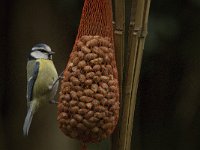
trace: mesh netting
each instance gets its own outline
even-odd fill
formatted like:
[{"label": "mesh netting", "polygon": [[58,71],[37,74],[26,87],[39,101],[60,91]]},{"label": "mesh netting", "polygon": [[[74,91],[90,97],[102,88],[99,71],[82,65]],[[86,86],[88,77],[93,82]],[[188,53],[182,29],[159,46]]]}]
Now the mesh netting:
[{"label": "mesh netting", "polygon": [[111,40],[112,42],[113,37],[112,18],[112,7],[111,0],[85,0],[84,7],[83,7],[81,19],[77,37],[76,39],[78,40],[81,36],[86,35],[98,35],[104,37],[109,37]]},{"label": "mesh netting", "polygon": [[85,0],[81,19],[77,37],[64,73],[64,78],[61,83],[61,87],[60,96],[58,102],[58,116],[59,126],[65,135],[83,141],[84,143],[93,142],[98,142],[108,137],[112,133],[116,126],[119,115],[119,91],[117,69],[116,64],[113,40],[112,17],[112,6],[110,0]]}]

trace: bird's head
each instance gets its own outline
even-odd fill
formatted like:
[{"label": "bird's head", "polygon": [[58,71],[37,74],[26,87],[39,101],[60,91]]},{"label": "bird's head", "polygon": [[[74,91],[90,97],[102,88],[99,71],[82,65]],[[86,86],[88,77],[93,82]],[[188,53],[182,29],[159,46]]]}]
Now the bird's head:
[{"label": "bird's head", "polygon": [[41,59],[39,58],[46,59],[52,60],[52,56],[54,53],[48,45],[44,44],[37,44],[33,46],[30,53],[30,58],[37,59]]}]

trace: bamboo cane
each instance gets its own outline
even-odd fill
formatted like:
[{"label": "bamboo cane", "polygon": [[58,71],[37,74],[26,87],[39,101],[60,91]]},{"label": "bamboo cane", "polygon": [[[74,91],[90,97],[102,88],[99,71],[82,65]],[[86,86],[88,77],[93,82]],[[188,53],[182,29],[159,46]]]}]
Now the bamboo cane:
[{"label": "bamboo cane", "polygon": [[[115,6],[115,17],[114,28],[114,38],[115,48],[116,60],[118,69],[118,73],[120,96],[120,104],[122,107],[122,92],[123,76],[124,58],[124,40],[125,22],[125,1],[123,0],[114,0]],[[120,128],[121,122],[121,113],[120,112],[118,124],[112,136],[112,142],[111,149],[113,150],[117,150],[119,146],[119,142],[120,134],[119,132],[121,127]]]},{"label": "bamboo cane", "polygon": [[[142,56],[143,52],[145,39],[147,31],[147,25],[149,10],[150,4],[150,0],[136,0],[136,2],[131,3],[133,4],[132,9],[136,7],[135,13],[136,14],[132,16],[131,21],[135,20],[134,21],[134,25],[132,21],[131,24],[133,28],[133,29],[129,35],[129,41],[130,55],[128,69],[128,73],[126,79],[125,91],[124,100],[124,106],[122,119],[122,123],[123,127],[121,127],[120,134],[120,150],[130,150],[131,148],[131,144],[132,132],[134,115],[136,100],[137,89],[139,80],[140,69],[142,60]],[[132,12],[134,11],[133,9]]]}]

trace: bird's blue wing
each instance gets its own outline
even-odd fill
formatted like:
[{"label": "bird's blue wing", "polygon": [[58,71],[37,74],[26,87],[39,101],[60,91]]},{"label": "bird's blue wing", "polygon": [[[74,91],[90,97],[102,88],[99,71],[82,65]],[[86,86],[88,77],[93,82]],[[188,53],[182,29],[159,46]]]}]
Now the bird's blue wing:
[{"label": "bird's blue wing", "polygon": [[32,74],[28,80],[27,87],[27,102],[30,102],[32,100],[33,90],[34,85],[38,75],[40,64],[39,62],[36,62],[33,68],[33,70]]}]

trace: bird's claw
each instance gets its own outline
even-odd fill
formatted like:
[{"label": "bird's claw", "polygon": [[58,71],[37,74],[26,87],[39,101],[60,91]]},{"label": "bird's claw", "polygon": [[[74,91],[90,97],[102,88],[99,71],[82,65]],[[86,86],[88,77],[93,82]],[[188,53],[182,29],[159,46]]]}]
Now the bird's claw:
[{"label": "bird's claw", "polygon": [[58,102],[54,100],[49,100],[49,103],[52,104],[58,104]]},{"label": "bird's claw", "polygon": [[50,85],[49,88],[51,91],[53,88],[60,79],[64,79],[64,70],[53,83],[51,87]]}]

